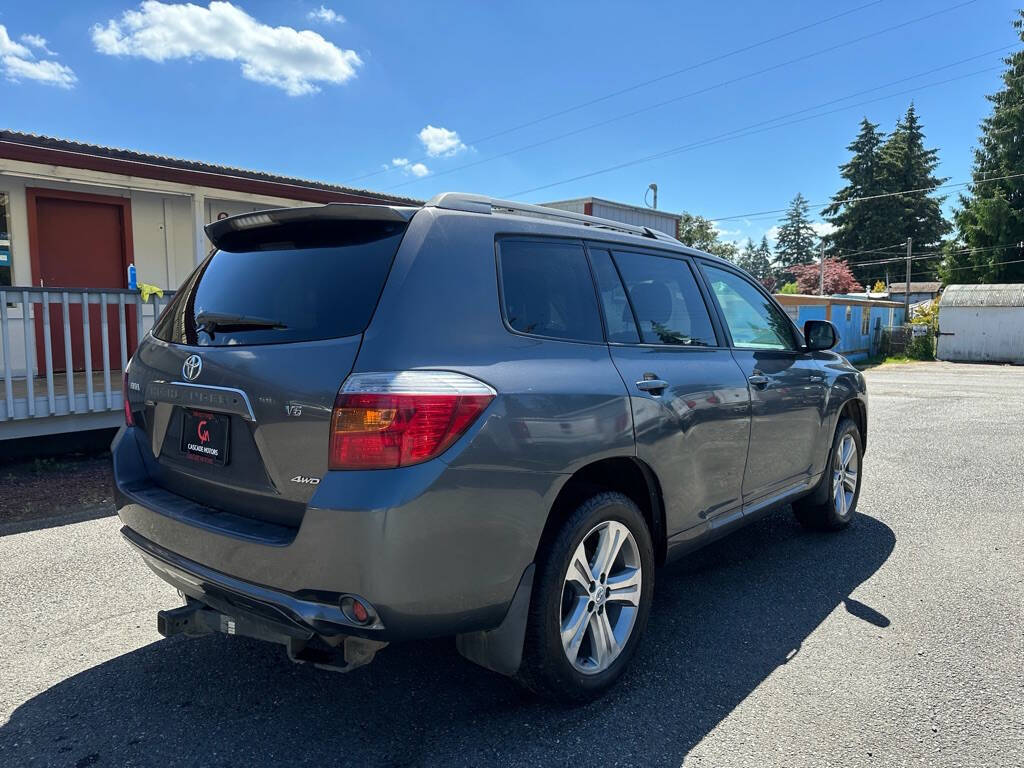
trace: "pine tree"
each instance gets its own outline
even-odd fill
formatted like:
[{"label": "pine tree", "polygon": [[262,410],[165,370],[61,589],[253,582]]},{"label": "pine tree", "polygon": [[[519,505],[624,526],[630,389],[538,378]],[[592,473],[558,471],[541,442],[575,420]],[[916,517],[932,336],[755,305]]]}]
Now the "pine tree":
[{"label": "pine tree", "polygon": [[799,192],[791,202],[780,225],[776,241],[776,253],[780,267],[785,271],[793,265],[810,263],[815,257],[815,248],[818,238],[808,218],[809,203]]},{"label": "pine tree", "polygon": [[862,281],[869,270],[856,267],[859,261],[877,260],[878,253],[865,253],[893,244],[886,241],[888,227],[885,218],[885,199],[864,200],[859,199],[885,193],[887,188],[881,165],[881,149],[886,135],[864,116],[858,135],[847,148],[852,155],[849,161],[840,167],[840,174],[848,183],[834,195],[832,203],[823,210],[822,214],[835,229],[826,238],[826,248],[833,257],[850,253],[849,264]]},{"label": "pine tree", "polygon": [[[946,283],[1024,282],[1024,263],[1003,264],[1024,258],[1024,177],[987,182],[986,179],[1024,173],[1024,75],[1024,50],[1019,50],[1004,60],[1007,68],[1003,75],[1004,88],[987,97],[993,106],[991,115],[982,120],[980,146],[975,150],[971,184],[959,200],[960,206],[954,213],[958,237],[947,245],[945,258],[939,268],[939,274]],[[1024,42],[1024,10],[1012,24]]]},{"label": "pine tree", "polygon": [[754,267],[756,247],[752,239],[748,237],[747,241],[743,247],[739,252],[735,264],[745,270],[755,277],[757,276]]},{"label": "pine tree", "polygon": [[762,236],[761,242],[756,248],[753,255],[754,272],[770,291],[772,290],[777,281],[776,271],[773,264],[773,255],[768,240],[766,236]]},{"label": "pine tree", "polygon": [[[881,241],[875,248],[885,247],[912,237],[914,250],[927,250],[939,247],[943,237],[951,228],[943,215],[941,205],[945,198],[932,196],[934,189],[949,180],[933,175],[938,163],[937,149],[925,149],[923,129],[912,102],[906,112],[880,150],[880,170],[888,191],[902,193],[879,201],[878,212],[884,225],[879,234]],[[928,262],[918,262],[919,277],[927,278],[935,272]]]}]

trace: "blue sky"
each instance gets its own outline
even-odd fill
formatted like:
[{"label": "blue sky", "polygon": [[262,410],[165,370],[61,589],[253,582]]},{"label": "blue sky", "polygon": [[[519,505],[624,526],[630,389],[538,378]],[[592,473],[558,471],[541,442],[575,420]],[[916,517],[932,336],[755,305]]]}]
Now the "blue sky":
[{"label": "blue sky", "polygon": [[[837,170],[864,114],[888,131],[913,98],[931,146],[940,148],[941,174],[956,182],[967,178],[979,120],[989,111],[983,95],[999,88],[1000,48],[1020,43],[1010,25],[1020,0],[979,0],[888,32],[881,30],[961,4],[964,0],[864,0],[700,3],[520,2],[513,3],[250,0],[195,5],[121,0],[40,0],[0,4],[1,127],[428,198],[441,190],[471,191],[538,202],[593,195],[641,205],[648,183],[659,184],[659,208],[717,217],[783,208],[798,190],[814,203],[827,200],[840,184]],[[728,240],[760,236],[777,222],[774,214],[720,222]],[[695,148],[574,181],[559,182],[694,143]],[[624,89],[629,91],[523,128],[508,130]],[[788,114],[791,124],[746,135],[744,129]],[[783,35],[773,42],[725,55]]]}]

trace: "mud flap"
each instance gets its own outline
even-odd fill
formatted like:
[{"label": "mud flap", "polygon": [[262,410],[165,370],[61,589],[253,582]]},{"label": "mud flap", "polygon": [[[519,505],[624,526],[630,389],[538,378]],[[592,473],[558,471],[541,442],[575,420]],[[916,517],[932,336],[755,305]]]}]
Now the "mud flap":
[{"label": "mud flap", "polygon": [[525,570],[502,623],[496,629],[456,635],[456,647],[460,654],[470,661],[491,670],[507,676],[515,675],[521,663],[535,568],[535,564],[531,563]]}]

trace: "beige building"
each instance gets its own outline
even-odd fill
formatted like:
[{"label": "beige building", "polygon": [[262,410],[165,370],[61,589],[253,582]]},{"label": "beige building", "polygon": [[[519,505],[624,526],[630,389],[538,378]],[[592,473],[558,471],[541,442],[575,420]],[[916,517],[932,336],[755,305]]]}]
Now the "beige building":
[{"label": "beige building", "polygon": [[[263,208],[332,202],[416,202],[409,199],[312,181],[8,131],[0,130],[0,254],[7,252],[8,259],[0,258],[0,284],[25,286],[72,285],[59,277],[65,273],[69,280],[82,269],[108,267],[136,264],[139,280],[170,289],[178,285],[208,250],[202,226],[217,218]],[[73,285],[73,287],[124,288],[127,282],[107,280],[103,285]],[[110,247],[119,228],[121,237],[120,252]],[[73,267],[71,262],[82,262],[83,247],[89,255],[88,263]],[[91,233],[99,242],[82,242]],[[41,253],[44,247],[61,253]]]},{"label": "beige building", "polygon": [[167,300],[144,303],[137,292],[128,290],[128,266],[135,265],[137,281],[173,291],[209,252],[203,228],[207,223],[227,216],[262,209],[334,202],[419,204],[414,200],[307,180],[15,132],[0,130],[0,390],[0,439],[116,424],[121,404],[121,370]]}]

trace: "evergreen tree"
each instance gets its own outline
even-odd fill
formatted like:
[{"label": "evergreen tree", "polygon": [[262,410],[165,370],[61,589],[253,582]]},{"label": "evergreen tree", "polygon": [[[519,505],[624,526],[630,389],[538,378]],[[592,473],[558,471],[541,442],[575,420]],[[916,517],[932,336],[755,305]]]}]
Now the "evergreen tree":
[{"label": "evergreen tree", "polygon": [[[905,114],[880,150],[880,170],[888,191],[903,193],[879,200],[878,212],[885,225],[880,231],[881,242],[876,244],[876,248],[886,247],[912,237],[914,250],[927,250],[939,247],[950,226],[942,214],[941,205],[945,198],[932,196],[934,189],[949,180],[933,175],[938,163],[937,149],[925,149],[923,129],[912,102]],[[923,261],[918,263],[920,278],[925,279],[934,274],[934,269]]]},{"label": "evergreen tree", "polygon": [[[986,179],[1024,173],[1024,75],[1024,50],[1019,50],[1005,60],[1007,68],[1003,75],[1004,87],[986,98],[993,104],[991,115],[982,120],[980,146],[975,150],[971,184],[959,200],[960,207],[953,213],[958,237],[947,245],[945,258],[939,268],[939,274],[946,283],[1024,282],[1024,263],[1003,264],[1024,258],[1024,177],[987,182]],[[1024,10],[1012,24],[1024,42]]]},{"label": "evergreen tree", "polygon": [[878,254],[866,253],[892,244],[886,238],[890,238],[885,199],[866,200],[858,199],[885,193],[887,189],[881,166],[881,149],[886,135],[864,116],[858,135],[847,148],[852,155],[849,161],[840,167],[840,174],[848,183],[834,195],[832,203],[823,210],[822,214],[835,229],[826,238],[826,248],[834,257],[850,253],[849,264],[860,279],[864,279],[866,269],[856,267],[859,261],[877,260]]},{"label": "evergreen tree", "polygon": [[776,243],[776,253],[779,265],[785,271],[793,265],[810,263],[816,257],[815,248],[818,238],[808,218],[809,203],[799,192],[791,202],[780,225]]},{"label": "evergreen tree", "polygon": [[777,282],[773,269],[771,249],[766,236],[762,236],[761,243],[756,245],[752,239],[748,237],[747,241],[737,257],[736,264],[756,278],[769,290],[774,290]]},{"label": "evergreen tree", "polygon": [[748,237],[746,243],[740,251],[735,262],[737,266],[745,270],[755,277],[757,276],[754,267],[756,247],[752,239]]},{"label": "evergreen tree", "polygon": [[775,279],[776,277],[773,261],[773,254],[767,236],[762,236],[761,242],[757,247],[754,254],[754,262],[756,270],[756,274],[763,279],[768,278]]}]

